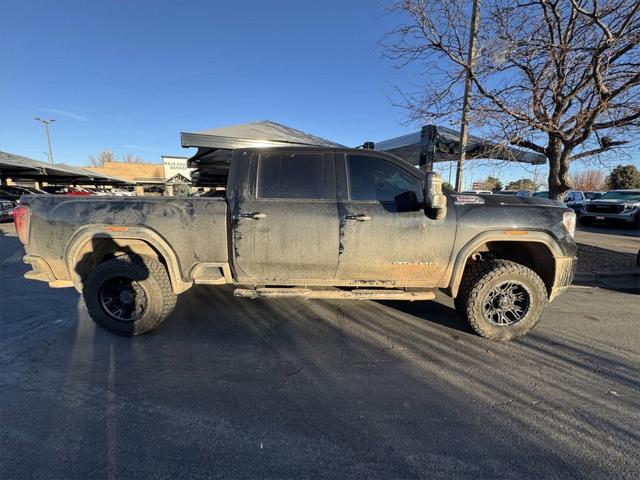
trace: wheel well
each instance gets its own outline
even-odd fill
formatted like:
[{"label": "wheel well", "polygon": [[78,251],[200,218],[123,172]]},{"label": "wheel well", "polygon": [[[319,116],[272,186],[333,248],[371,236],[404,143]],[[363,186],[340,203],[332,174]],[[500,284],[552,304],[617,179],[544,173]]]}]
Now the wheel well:
[{"label": "wheel well", "polygon": [[479,256],[486,256],[508,260],[518,263],[527,267],[534,271],[541,277],[547,289],[548,293],[551,293],[554,282],[555,274],[555,257],[549,248],[544,244],[539,242],[505,241],[491,241],[482,244],[468,257],[465,266],[465,270],[470,261],[474,261]]},{"label": "wheel well", "polygon": [[95,237],[86,242],[77,250],[73,264],[75,267],[75,272],[81,280],[98,264],[107,259],[123,255],[142,256],[155,258],[159,261],[167,268],[166,261],[160,253],[150,244],[143,240],[137,239],[102,237]]}]

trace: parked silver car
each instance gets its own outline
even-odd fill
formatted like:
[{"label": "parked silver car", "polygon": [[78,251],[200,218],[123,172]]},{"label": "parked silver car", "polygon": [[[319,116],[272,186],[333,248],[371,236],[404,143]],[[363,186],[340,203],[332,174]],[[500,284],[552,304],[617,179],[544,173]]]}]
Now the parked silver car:
[{"label": "parked silver car", "polygon": [[622,221],[630,224],[633,223],[640,228],[640,189],[630,189],[628,190],[613,190],[606,193],[598,199],[585,203],[579,214],[579,220],[582,225],[589,225],[596,221]]}]

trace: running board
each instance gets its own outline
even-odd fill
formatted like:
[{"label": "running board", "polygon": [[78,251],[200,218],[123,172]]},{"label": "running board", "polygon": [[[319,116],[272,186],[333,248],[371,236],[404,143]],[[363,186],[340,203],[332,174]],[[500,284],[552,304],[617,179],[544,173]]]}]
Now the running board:
[{"label": "running board", "polygon": [[408,291],[397,289],[355,289],[351,290],[329,289],[321,289],[274,287],[261,287],[256,289],[240,288],[235,289],[234,296],[248,298],[252,298],[267,297],[276,298],[299,297],[311,299],[344,299],[367,300],[406,300],[410,301],[425,300],[431,300],[435,298],[435,293],[430,290],[424,290]]}]

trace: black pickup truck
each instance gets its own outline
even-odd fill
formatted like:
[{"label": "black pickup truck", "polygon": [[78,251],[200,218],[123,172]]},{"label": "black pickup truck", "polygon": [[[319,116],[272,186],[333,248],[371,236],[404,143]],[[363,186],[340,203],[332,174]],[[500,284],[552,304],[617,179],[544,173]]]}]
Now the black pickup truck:
[{"label": "black pickup truck", "polygon": [[239,148],[230,150],[223,175],[227,185],[219,197],[184,198],[24,196],[14,213],[17,231],[26,251],[25,262],[33,267],[25,277],[48,282],[53,287],[73,286],[83,294],[89,313],[98,325],[118,335],[138,335],[154,329],[173,311],[177,295],[196,284],[235,284],[235,295],[243,297],[297,297],[323,299],[353,299],[432,300],[438,288],[455,299],[456,309],[480,336],[503,341],[527,333],[542,316],[546,304],[570,285],[576,264],[575,213],[556,201],[538,198],[470,195],[442,191],[441,180],[435,173],[425,173],[398,157],[373,150],[315,147],[278,147],[274,148]]}]

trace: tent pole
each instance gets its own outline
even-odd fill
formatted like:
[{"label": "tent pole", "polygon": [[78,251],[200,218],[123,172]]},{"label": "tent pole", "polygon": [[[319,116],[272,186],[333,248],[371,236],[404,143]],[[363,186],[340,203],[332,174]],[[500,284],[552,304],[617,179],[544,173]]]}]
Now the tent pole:
[{"label": "tent pole", "polygon": [[435,154],[437,130],[435,125],[424,125],[421,130],[421,140],[422,146],[419,159],[419,166],[422,171],[433,171],[433,165],[435,158]]}]

